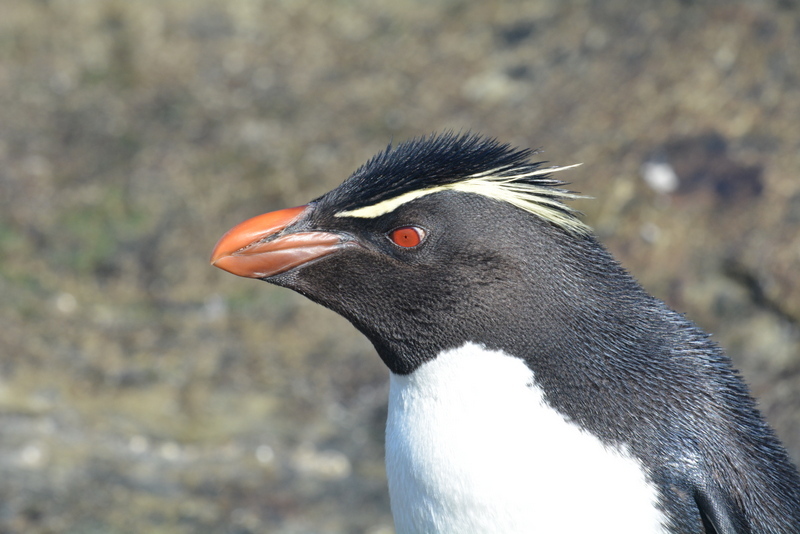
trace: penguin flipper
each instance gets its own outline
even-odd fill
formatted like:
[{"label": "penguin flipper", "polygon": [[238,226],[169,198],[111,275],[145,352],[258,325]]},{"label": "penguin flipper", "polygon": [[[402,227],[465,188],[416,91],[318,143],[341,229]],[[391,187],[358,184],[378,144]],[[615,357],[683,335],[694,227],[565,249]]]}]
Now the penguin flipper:
[{"label": "penguin flipper", "polygon": [[750,532],[745,520],[740,511],[731,503],[729,498],[725,495],[713,484],[695,488],[694,499],[698,509],[706,534],[745,534]]}]

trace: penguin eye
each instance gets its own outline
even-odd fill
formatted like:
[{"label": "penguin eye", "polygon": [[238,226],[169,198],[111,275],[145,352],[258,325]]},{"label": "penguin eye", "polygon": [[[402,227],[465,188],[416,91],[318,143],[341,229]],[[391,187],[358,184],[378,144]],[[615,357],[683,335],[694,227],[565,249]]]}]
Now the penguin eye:
[{"label": "penguin eye", "polygon": [[396,245],[406,248],[413,248],[420,244],[425,237],[426,234],[424,230],[418,227],[410,226],[405,226],[392,230],[388,236]]}]

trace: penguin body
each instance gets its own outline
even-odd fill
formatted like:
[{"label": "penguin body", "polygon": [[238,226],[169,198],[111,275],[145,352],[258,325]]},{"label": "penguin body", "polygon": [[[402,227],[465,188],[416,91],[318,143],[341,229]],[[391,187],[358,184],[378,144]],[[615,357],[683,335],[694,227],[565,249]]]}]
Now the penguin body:
[{"label": "penguin body", "polygon": [[699,329],[643,290],[594,237],[564,201],[575,197],[549,175],[561,169],[527,163],[530,154],[476,135],[447,135],[409,141],[379,154],[336,189],[305,206],[275,212],[246,221],[222,237],[211,258],[215,265],[238,275],[258,278],[292,289],[346,317],[369,338],[391,372],[389,421],[387,427],[387,468],[392,509],[398,532],[557,532],[780,533],[800,532],[800,477],[727,358]]}]

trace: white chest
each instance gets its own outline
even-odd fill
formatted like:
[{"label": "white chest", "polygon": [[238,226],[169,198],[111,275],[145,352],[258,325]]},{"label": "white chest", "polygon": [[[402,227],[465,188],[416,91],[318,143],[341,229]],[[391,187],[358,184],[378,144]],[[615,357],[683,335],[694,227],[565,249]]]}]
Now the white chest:
[{"label": "white chest", "polygon": [[443,353],[408,376],[392,375],[386,436],[386,461],[392,510],[398,534],[467,533],[541,533],[559,532],[632,533],[641,534],[662,532],[663,515],[656,509],[656,493],[636,460],[621,451],[607,448],[594,436],[580,429],[546,404],[529,368],[520,359],[470,343]]}]

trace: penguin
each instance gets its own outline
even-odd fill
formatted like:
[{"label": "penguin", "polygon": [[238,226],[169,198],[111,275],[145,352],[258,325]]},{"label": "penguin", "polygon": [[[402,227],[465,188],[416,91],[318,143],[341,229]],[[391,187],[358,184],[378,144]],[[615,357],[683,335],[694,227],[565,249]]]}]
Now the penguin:
[{"label": "penguin", "polygon": [[293,290],[345,317],[370,340],[390,372],[389,409],[386,430],[386,467],[392,513],[397,533],[596,533],[755,534],[800,533],[800,476],[779,441],[760,413],[746,385],[722,350],[698,327],[646,292],[602,245],[568,202],[578,196],[552,175],[567,169],[531,161],[535,152],[472,133],[449,133],[411,139],[378,153],[333,190],[307,204],[254,217],[230,229],[213,248],[211,264],[236,275],[259,279]]}]

